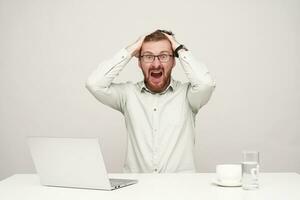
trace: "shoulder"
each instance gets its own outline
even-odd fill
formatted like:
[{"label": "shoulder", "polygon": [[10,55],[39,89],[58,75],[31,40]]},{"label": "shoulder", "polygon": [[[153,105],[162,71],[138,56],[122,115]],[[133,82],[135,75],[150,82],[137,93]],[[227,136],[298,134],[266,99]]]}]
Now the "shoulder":
[{"label": "shoulder", "polygon": [[171,83],[172,88],[175,90],[185,90],[189,87],[190,83],[188,82],[182,83],[181,81],[175,80],[173,79]]},{"label": "shoulder", "polygon": [[110,87],[111,87],[118,90],[123,93],[126,92],[126,93],[132,91],[140,91],[142,90],[144,85],[143,82],[143,81],[138,82],[134,83],[135,82],[127,81],[129,82],[113,83],[112,83]]}]

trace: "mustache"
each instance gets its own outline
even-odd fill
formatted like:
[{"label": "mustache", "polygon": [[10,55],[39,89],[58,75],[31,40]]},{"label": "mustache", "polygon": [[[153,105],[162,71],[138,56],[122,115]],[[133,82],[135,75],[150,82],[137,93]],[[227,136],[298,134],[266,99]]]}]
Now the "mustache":
[{"label": "mustache", "polygon": [[151,67],[153,68],[150,68],[149,67],[148,72],[155,71],[162,71],[163,73],[164,69],[163,67],[155,68],[157,67]]}]

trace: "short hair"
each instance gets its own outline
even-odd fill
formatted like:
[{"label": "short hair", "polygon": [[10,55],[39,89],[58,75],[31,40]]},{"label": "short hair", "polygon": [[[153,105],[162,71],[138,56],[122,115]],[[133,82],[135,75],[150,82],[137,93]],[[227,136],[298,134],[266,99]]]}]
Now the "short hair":
[{"label": "short hair", "polygon": [[144,38],[144,42],[156,41],[165,40],[169,40],[167,36],[164,34],[173,35],[171,36],[175,35],[170,31],[164,30],[162,30],[159,29],[155,31],[148,35]]},{"label": "short hair", "polygon": [[[146,36],[145,37],[143,42],[150,42],[154,41],[155,42],[163,40],[166,40],[170,42],[171,45],[171,42],[165,34],[167,34],[173,36],[175,35],[170,31],[158,29],[158,30],[155,31]],[[139,54],[140,56],[141,54],[142,48],[141,47]]]}]

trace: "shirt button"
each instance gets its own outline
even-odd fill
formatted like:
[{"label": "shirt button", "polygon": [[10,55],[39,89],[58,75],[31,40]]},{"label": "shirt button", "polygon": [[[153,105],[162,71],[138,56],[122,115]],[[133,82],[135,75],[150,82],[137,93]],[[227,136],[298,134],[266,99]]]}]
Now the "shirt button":
[{"label": "shirt button", "polygon": [[159,169],[154,169],[155,172],[159,171],[157,170]]},{"label": "shirt button", "polygon": [[157,108],[152,109],[155,111],[157,111]]}]

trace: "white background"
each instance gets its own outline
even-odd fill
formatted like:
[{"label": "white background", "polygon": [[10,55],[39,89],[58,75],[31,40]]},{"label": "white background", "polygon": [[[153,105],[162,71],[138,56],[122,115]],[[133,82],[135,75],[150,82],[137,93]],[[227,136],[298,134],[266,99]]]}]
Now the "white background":
[{"label": "white background", "polygon": [[[123,115],[100,103],[85,89],[85,82],[90,73],[97,67],[99,62],[111,57],[120,49],[135,41],[140,35],[151,32],[159,28],[171,30],[175,33],[178,41],[186,45],[198,59],[206,63],[218,85],[209,103],[200,110],[197,119],[197,136],[196,149],[198,172],[213,172],[217,163],[240,163],[241,151],[247,149],[261,151],[261,169],[265,172],[300,172],[300,78],[300,0],[230,0],[226,1],[196,0],[192,1],[156,0],[140,1],[94,0],[47,0],[43,1],[31,0],[0,0],[0,179],[16,173],[30,173],[35,171],[25,139],[29,136],[92,137],[99,137],[107,167],[109,172],[121,172],[126,148],[126,132]],[[134,58],[121,74],[116,81],[139,81],[142,75]],[[173,74],[176,79],[187,81],[178,62]]]}]

